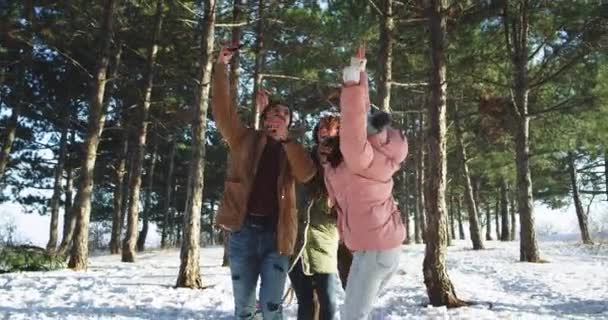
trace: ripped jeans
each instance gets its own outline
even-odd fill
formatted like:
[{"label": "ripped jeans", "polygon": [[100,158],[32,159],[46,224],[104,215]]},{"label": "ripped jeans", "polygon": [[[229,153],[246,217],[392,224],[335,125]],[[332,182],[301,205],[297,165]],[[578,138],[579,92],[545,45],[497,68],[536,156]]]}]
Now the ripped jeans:
[{"label": "ripped jeans", "polygon": [[231,233],[229,243],[229,255],[235,305],[235,319],[256,319],[256,290],[258,278],[261,278],[259,297],[260,307],[264,320],[282,320],[282,301],[289,262],[288,256],[279,255],[277,251],[276,228],[260,225],[246,219],[241,231]]}]

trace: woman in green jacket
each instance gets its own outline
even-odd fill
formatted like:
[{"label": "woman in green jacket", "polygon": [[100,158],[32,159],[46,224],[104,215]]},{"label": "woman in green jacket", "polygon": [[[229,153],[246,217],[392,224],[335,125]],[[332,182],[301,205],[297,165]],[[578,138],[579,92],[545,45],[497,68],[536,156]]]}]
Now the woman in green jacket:
[{"label": "woman in green jacket", "polygon": [[317,175],[309,182],[301,187],[298,194],[298,205],[300,221],[298,242],[301,246],[295,258],[292,269],[289,274],[290,280],[298,301],[298,320],[312,320],[314,313],[313,291],[317,293],[319,308],[319,320],[333,319],[337,310],[336,291],[338,286],[337,267],[337,256],[339,237],[336,221],[336,214],[328,200],[324,180],[322,167],[318,160],[318,154],[321,143],[326,138],[336,134],[339,128],[339,117],[331,115],[322,118],[312,133],[316,143],[311,156],[317,166]]}]

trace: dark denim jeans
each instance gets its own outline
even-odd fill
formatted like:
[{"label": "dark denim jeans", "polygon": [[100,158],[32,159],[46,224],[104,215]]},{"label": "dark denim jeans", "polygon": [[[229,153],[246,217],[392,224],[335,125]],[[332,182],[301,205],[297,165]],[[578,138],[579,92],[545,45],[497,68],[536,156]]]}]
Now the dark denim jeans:
[{"label": "dark denim jeans", "polygon": [[278,254],[276,244],[276,229],[254,223],[250,219],[246,219],[241,231],[231,233],[229,255],[235,305],[235,315],[237,319],[256,319],[256,290],[258,278],[262,278],[259,293],[260,308],[265,320],[282,320],[282,301],[289,262],[288,257]]},{"label": "dark denim jeans", "polygon": [[303,273],[301,260],[298,260],[289,275],[291,283],[296,295],[298,303],[298,320],[313,320],[313,290],[316,290],[319,302],[319,320],[332,320],[336,314],[337,306],[336,297],[337,283],[338,279],[336,273],[320,273],[309,276]]}]

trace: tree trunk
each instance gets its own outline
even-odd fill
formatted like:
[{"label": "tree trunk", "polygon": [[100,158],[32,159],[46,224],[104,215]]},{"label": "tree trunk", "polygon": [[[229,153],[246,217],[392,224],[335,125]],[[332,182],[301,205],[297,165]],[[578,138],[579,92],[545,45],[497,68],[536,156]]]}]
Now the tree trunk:
[{"label": "tree trunk", "polygon": [[8,123],[5,133],[4,139],[0,153],[0,180],[2,180],[7,166],[10,159],[10,155],[13,143],[15,139],[17,126],[18,126],[18,119],[20,115],[21,111],[21,106],[18,104],[13,107],[11,116]]},{"label": "tree trunk", "polygon": [[410,213],[409,200],[409,193],[410,191],[408,185],[408,176],[406,170],[402,169],[403,180],[404,188],[402,204],[402,218],[404,222],[405,226],[405,231],[406,233],[404,243],[408,245],[411,241]]},{"label": "tree trunk", "polygon": [[465,240],[465,234],[462,219],[462,201],[460,197],[457,197],[457,215],[458,221],[459,235],[459,239],[461,240]]},{"label": "tree trunk", "polygon": [[[71,166],[71,159],[73,157],[68,154],[66,160],[67,165],[65,169],[67,173],[66,180],[65,196],[64,215],[63,225],[62,240],[57,253],[62,256],[65,256],[72,242],[73,234],[75,228],[76,220],[72,212],[73,188],[73,169]],[[70,147],[75,145],[75,131],[73,128],[70,140]]]},{"label": "tree trunk", "polygon": [[105,112],[103,103],[106,83],[107,81],[106,76],[109,63],[111,42],[113,33],[113,17],[115,5],[119,0],[105,0],[104,13],[100,34],[101,40],[101,52],[99,64],[96,71],[93,86],[93,92],[91,96],[87,134],[84,146],[83,162],[81,168],[81,176],[73,210],[77,222],[73,247],[68,266],[76,270],[86,270],[88,262],[88,234],[91,204],[91,197],[94,181],[94,170],[100,136],[104,126],[105,118]]},{"label": "tree trunk", "polygon": [[486,211],[486,240],[490,241],[493,240],[491,233],[491,212],[490,205],[484,202],[485,203]]},{"label": "tree trunk", "polygon": [[51,210],[50,233],[46,248],[50,252],[54,252],[57,246],[59,212],[61,192],[62,192],[61,188],[67,151],[68,134],[70,122],[70,112],[66,110],[66,114],[63,120],[63,126],[60,141],[60,148],[56,168],[55,166],[53,195],[51,201]]},{"label": "tree trunk", "polygon": [[449,209],[448,214],[449,212],[450,227],[450,231],[451,239],[455,240],[456,239],[455,228],[454,209],[454,201],[453,196],[450,196],[449,201]]},{"label": "tree trunk", "polygon": [[[12,104],[12,112],[8,122],[4,134],[4,138],[0,152],[0,181],[2,181],[7,167],[10,160],[10,156],[12,148],[16,135],[20,113],[27,107],[26,97],[31,97],[31,93],[27,90],[28,86],[27,81],[27,69],[31,66],[32,58],[32,46],[24,42],[17,50],[18,60],[22,60],[16,67],[17,88],[15,93],[11,94],[14,98],[8,103]],[[31,41],[33,34],[33,26],[35,17],[33,0],[25,0],[23,3],[24,9],[23,14],[26,25],[25,32],[25,38]]]},{"label": "tree trunk", "polygon": [[146,144],[146,140],[148,124],[148,116],[154,79],[153,78],[155,65],[158,49],[158,43],[162,27],[163,14],[163,0],[156,0],[155,24],[153,37],[147,53],[147,61],[143,92],[144,96],[139,110],[138,129],[138,136],[134,151],[134,160],[132,168],[132,174],[130,178],[129,199],[127,230],[123,243],[122,258],[122,262],[134,262],[137,237],[139,213],[140,195],[142,179],[142,170]]},{"label": "tree trunk", "polygon": [[[504,21],[508,49],[511,56],[513,67],[513,100],[514,134],[516,156],[517,178],[518,209],[520,217],[520,260],[527,262],[541,262],[535,233],[533,203],[532,183],[529,160],[530,156],[528,101],[529,90],[527,65],[529,53],[528,41],[529,23],[529,0],[520,0],[518,8],[519,12],[511,18],[508,10],[509,2],[505,2]],[[512,28],[509,43],[509,34],[510,24]]]},{"label": "tree trunk", "polygon": [[568,160],[569,170],[571,185],[573,200],[575,205],[576,213],[581,233],[581,238],[584,244],[593,244],[589,231],[588,226],[588,218],[583,208],[579,192],[579,185],[574,152],[570,151],[568,153]]},{"label": "tree trunk", "polygon": [[390,112],[391,85],[392,79],[392,64],[393,58],[394,30],[395,28],[393,14],[393,0],[382,0],[382,14],[380,18],[380,43],[379,55],[380,73],[378,87],[378,91],[381,109],[386,112]]},{"label": "tree trunk", "polygon": [[124,116],[120,126],[123,131],[122,133],[121,150],[115,172],[115,183],[113,203],[112,229],[110,243],[109,245],[111,254],[116,254],[120,253],[120,241],[122,233],[123,223],[123,197],[125,197],[125,181],[126,167],[128,155],[128,145],[129,140],[128,127],[126,123],[126,116]]},{"label": "tree trunk", "polygon": [[171,140],[169,159],[169,167],[167,173],[165,184],[165,196],[163,210],[164,217],[161,236],[161,248],[168,248],[168,233],[170,229],[170,220],[171,197],[171,193],[173,185],[174,177],[174,169],[175,159],[177,147],[177,143],[176,138],[172,135]]},{"label": "tree trunk", "polygon": [[424,187],[427,181],[425,179],[425,156],[424,147],[427,142],[425,138],[426,132],[424,118],[424,114],[420,113],[418,138],[417,163],[416,167],[417,175],[417,191],[418,189],[417,205],[418,219],[420,236],[423,242],[425,241],[426,225],[425,192]]},{"label": "tree trunk", "polygon": [[[230,63],[230,96],[232,99],[233,107],[237,108],[239,104],[238,102],[239,100],[238,90],[240,78],[240,51],[238,50],[234,52],[234,53]],[[243,13],[243,9],[246,4],[246,0],[234,0],[233,9],[233,23],[235,24],[239,23],[244,16]],[[236,45],[240,43],[241,35],[241,27],[233,27],[232,30],[232,37],[233,45]]]},{"label": "tree trunk", "polygon": [[508,200],[508,185],[506,179],[503,177],[501,180],[501,194],[500,198],[502,223],[501,224],[502,228],[501,233],[501,241],[509,241],[510,239],[509,215]]},{"label": "tree trunk", "polygon": [[146,195],[144,203],[143,216],[143,224],[142,229],[139,234],[137,241],[137,251],[142,252],[145,250],[145,243],[147,236],[149,228],[149,221],[150,211],[151,197],[153,189],[154,183],[154,175],[156,164],[158,145],[156,135],[154,138],[152,155],[151,162],[148,174],[147,189]]},{"label": "tree trunk", "polygon": [[510,200],[509,198],[510,205],[511,219],[510,239],[510,240],[515,242],[516,238],[516,229],[517,223],[515,213],[515,198],[511,192]]},{"label": "tree trunk", "polygon": [[455,129],[458,146],[462,172],[465,185],[465,192],[464,196],[468,211],[470,236],[472,241],[473,249],[478,250],[485,249],[481,238],[478,217],[477,206],[475,202],[473,189],[471,179],[467,162],[468,160],[465,148],[458,115],[455,116]]},{"label": "tree trunk", "polygon": [[209,98],[212,63],[212,56],[214,41],[215,9],[215,0],[204,0],[204,8],[203,27],[201,41],[201,46],[199,80],[200,86],[195,98],[196,117],[192,126],[193,144],[193,150],[191,170],[192,183],[190,193],[190,200],[187,204],[184,220],[184,231],[180,256],[181,262],[176,287],[202,288],[202,283],[200,275],[199,252],[200,219],[202,204],[205,151],[205,136]]},{"label": "tree trunk", "polygon": [[255,62],[253,79],[254,83],[252,103],[252,111],[254,115],[253,124],[255,129],[260,129],[260,118],[261,114],[257,111],[255,95],[262,87],[262,74],[264,67],[265,57],[264,38],[265,26],[264,24],[265,0],[258,0],[258,22],[256,32],[255,55]]},{"label": "tree trunk", "polygon": [[501,239],[501,235],[500,230],[501,232],[500,219],[500,213],[501,209],[500,204],[500,190],[496,197],[495,210],[495,226],[496,238],[497,240]]},{"label": "tree trunk", "polygon": [[466,304],[456,296],[454,288],[448,275],[445,263],[446,244],[446,211],[445,194],[447,165],[446,156],[446,108],[447,90],[446,57],[445,57],[447,17],[444,12],[446,8],[446,0],[429,0],[427,11],[429,20],[431,61],[432,68],[430,85],[431,93],[431,100],[428,106],[429,124],[428,135],[430,176],[427,185],[427,229],[425,233],[426,248],[423,266],[424,280],[430,302],[433,306],[459,307]]},{"label": "tree trunk", "polygon": [[605,185],[606,201],[608,201],[608,147],[605,147],[604,154],[604,165]]}]

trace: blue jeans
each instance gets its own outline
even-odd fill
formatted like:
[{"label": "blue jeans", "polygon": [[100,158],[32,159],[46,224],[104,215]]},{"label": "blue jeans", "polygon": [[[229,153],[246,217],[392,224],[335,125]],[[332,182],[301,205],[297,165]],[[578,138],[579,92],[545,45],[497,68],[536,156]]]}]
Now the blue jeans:
[{"label": "blue jeans", "polygon": [[313,290],[316,290],[319,302],[319,320],[332,320],[336,313],[337,307],[336,296],[338,279],[336,273],[319,273],[308,276],[303,273],[301,260],[298,260],[295,264],[293,269],[289,274],[290,279],[296,295],[298,304],[297,320],[313,320]]},{"label": "blue jeans", "polygon": [[229,255],[235,305],[235,318],[240,319],[256,319],[256,289],[258,280],[261,276],[261,283],[259,292],[260,307],[264,320],[282,320],[282,301],[287,273],[289,266],[288,256],[278,255],[276,241],[276,228],[256,224],[247,219],[240,231],[231,233],[229,245]]}]

